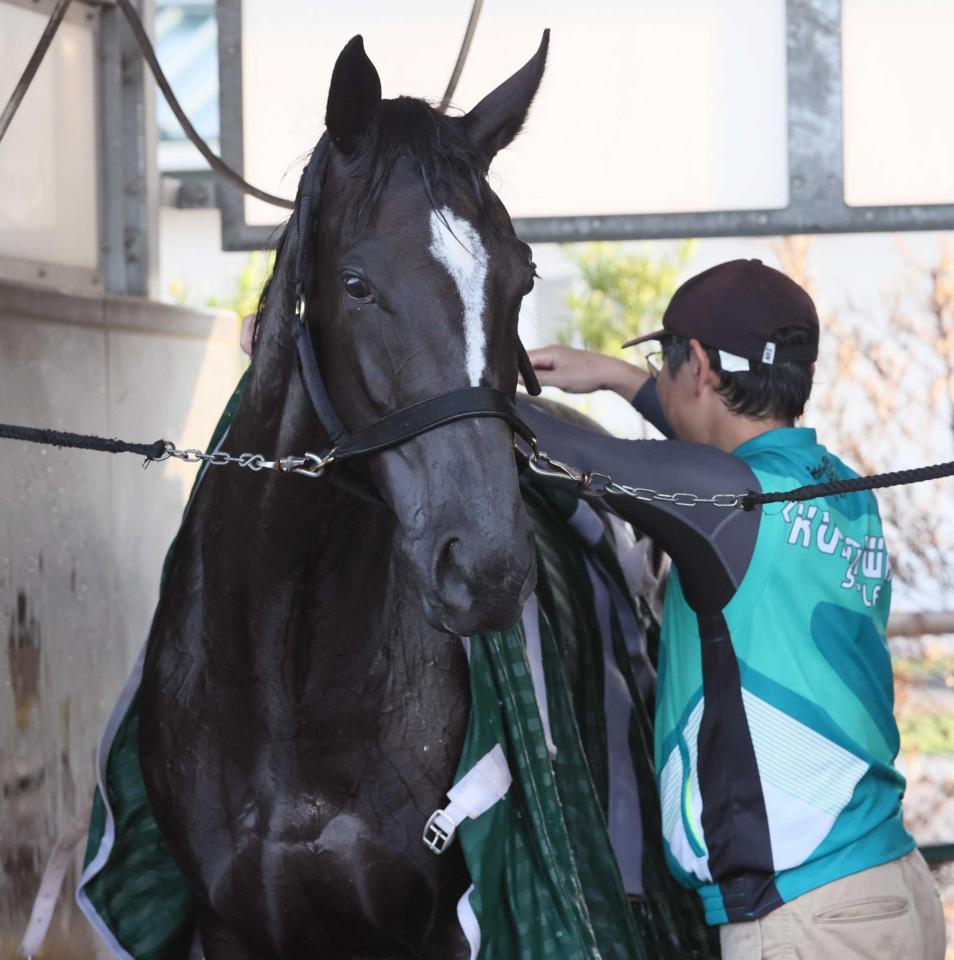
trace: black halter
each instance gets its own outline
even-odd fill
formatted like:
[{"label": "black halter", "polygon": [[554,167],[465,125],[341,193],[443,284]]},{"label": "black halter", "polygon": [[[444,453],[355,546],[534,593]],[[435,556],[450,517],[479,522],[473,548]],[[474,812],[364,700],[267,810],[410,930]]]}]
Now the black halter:
[{"label": "black halter", "polygon": [[[489,417],[503,419],[531,445],[535,442],[532,430],[519,418],[513,398],[494,388],[480,386],[457,389],[404,407],[368,425],[348,433],[334,408],[320,371],[306,315],[306,298],[311,272],[309,241],[320,199],[324,169],[330,142],[326,132],[320,139],[301,177],[296,201],[297,247],[296,278],[296,302],[292,333],[297,348],[303,382],[317,417],[328,435],[335,461],[347,460],[393,447],[440,426],[463,419]],[[530,395],[540,394],[540,387],[525,349],[518,337],[518,367]]]}]

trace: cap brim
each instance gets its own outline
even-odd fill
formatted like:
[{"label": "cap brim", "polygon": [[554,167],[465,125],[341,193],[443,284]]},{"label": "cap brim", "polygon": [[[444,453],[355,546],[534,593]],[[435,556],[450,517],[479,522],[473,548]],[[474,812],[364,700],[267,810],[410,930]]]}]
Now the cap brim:
[{"label": "cap brim", "polygon": [[622,348],[626,348],[637,345],[644,342],[654,340],[660,340],[664,337],[672,335],[666,329],[660,329],[656,331],[628,341],[622,344]]}]

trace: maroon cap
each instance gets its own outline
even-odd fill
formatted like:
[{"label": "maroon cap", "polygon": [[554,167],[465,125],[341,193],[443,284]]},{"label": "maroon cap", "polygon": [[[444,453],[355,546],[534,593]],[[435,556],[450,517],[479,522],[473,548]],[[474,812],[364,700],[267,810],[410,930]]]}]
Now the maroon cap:
[{"label": "maroon cap", "polygon": [[[717,265],[690,279],[677,289],[664,313],[662,329],[626,342],[625,347],[675,334],[686,339],[696,339],[705,346],[718,349],[741,359],[766,363],[785,362],[814,362],[818,351],[819,321],[814,303],[806,291],[783,273],[765,265],[759,260],[740,259]],[[778,346],[774,339],[776,332],[785,327],[801,328],[808,334],[807,343],[797,346]]]}]

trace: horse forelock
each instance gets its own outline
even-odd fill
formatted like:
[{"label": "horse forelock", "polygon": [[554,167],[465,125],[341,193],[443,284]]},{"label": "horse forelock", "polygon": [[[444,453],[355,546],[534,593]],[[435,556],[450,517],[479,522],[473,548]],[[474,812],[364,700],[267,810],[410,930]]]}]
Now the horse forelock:
[{"label": "horse forelock", "polygon": [[392,172],[400,161],[410,162],[420,175],[430,207],[430,212],[439,212],[444,206],[464,204],[473,211],[480,231],[490,243],[501,229],[499,218],[495,216],[494,198],[486,178],[486,161],[466,136],[457,119],[442,115],[424,100],[408,97],[399,97],[381,102],[376,116],[352,160],[352,179],[355,187],[352,201],[347,208],[345,225],[349,232],[361,233],[369,226],[387,189]]}]

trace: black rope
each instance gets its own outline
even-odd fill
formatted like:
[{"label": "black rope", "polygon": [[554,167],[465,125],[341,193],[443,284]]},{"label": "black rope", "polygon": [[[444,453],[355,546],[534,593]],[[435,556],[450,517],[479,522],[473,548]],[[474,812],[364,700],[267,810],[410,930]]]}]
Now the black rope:
[{"label": "black rope", "polygon": [[447,110],[456,91],[457,85],[465,65],[484,0],[474,0],[458,56],[446,89],[437,111],[444,115]]},{"label": "black rope", "polygon": [[[782,502],[797,502],[834,495],[905,485],[954,476],[954,461],[917,468],[804,486],[787,491],[768,493],[751,491],[741,498],[740,505],[746,512],[764,504]],[[135,443],[89,435],[4,424],[0,424],[0,439],[11,439],[53,446],[113,453],[135,453],[149,460],[162,460],[167,455],[167,442],[161,439],[147,444]]]},{"label": "black rope", "polygon": [[29,60],[0,117],[0,140],[2,140],[46,54],[69,7],[71,0],[58,0],[41,37]]},{"label": "black rope", "polygon": [[[192,124],[175,95],[159,63],[153,46],[138,13],[129,0],[115,0],[124,15],[145,61],[153,74],[158,87],[186,135],[215,173],[244,192],[267,203],[287,209],[293,209],[293,202],[255,187],[214,153]],[[58,0],[41,38],[0,116],[0,141],[6,132],[53,40],[72,0]],[[439,109],[444,113],[454,92],[468,54],[483,0],[475,0],[456,63]]]},{"label": "black rope", "polygon": [[249,183],[212,151],[206,142],[197,132],[179,103],[159,63],[154,49],[137,11],[128,0],[115,0],[127,21],[144,59],[153,74],[157,85],[186,135],[207,162],[212,170],[224,179],[236,186],[245,193],[270,204],[288,209],[293,209],[293,202],[264,191]]},{"label": "black rope", "polygon": [[[292,202],[269,193],[253,186],[215,154],[194,128],[178,101],[160,66],[152,44],[137,12],[128,0],[115,0],[127,21],[144,59],[155,77],[156,83],[186,135],[207,162],[213,171],[246,193],[273,205],[289,209],[293,207]],[[60,26],[71,0],[58,0],[42,36],[0,117],[0,140],[2,140]]]},{"label": "black rope", "polygon": [[161,439],[149,444],[138,444],[88,435],[4,424],[0,424],[0,438],[12,439],[60,447],[74,448],[113,453],[134,453],[151,460],[161,459],[166,453],[166,442]]},{"label": "black rope", "polygon": [[788,491],[772,493],[750,492],[741,500],[741,507],[748,511],[759,505],[778,502],[803,501],[827,496],[910,484],[937,479],[954,475],[954,461],[906,470],[889,472],[872,476],[854,478],[804,486]]}]

